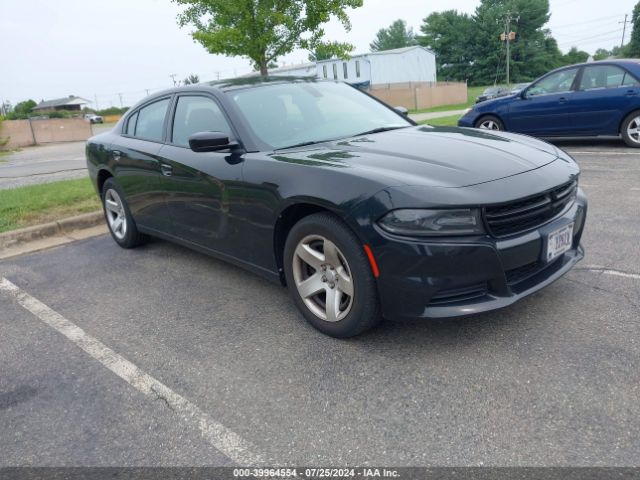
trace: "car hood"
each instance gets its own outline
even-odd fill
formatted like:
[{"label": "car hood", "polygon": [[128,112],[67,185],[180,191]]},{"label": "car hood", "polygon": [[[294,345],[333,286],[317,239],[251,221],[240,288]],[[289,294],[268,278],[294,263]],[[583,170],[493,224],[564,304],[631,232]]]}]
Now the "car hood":
[{"label": "car hood", "polygon": [[462,187],[488,182],[534,170],[555,161],[561,152],[554,146],[533,138],[515,134],[463,128],[419,126],[351,138],[339,141],[329,142],[302,149],[279,151],[271,156],[277,160],[316,166],[354,169],[369,176],[383,177],[388,186],[400,185],[418,185],[444,187]]}]

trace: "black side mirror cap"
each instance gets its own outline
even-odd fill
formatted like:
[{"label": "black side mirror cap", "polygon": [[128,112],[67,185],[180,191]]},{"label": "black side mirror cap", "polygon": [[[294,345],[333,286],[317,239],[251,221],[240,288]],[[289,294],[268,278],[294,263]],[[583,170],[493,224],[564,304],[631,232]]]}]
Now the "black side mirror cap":
[{"label": "black side mirror cap", "polygon": [[396,111],[404,116],[408,116],[409,112],[410,111],[406,108],[402,106],[398,106],[394,107],[394,111],[395,109]]},{"label": "black side mirror cap", "polygon": [[238,146],[236,142],[231,142],[227,133],[211,131],[213,132],[201,132],[195,133],[189,137],[189,145],[192,151],[197,152],[209,152],[226,150],[234,148]]}]

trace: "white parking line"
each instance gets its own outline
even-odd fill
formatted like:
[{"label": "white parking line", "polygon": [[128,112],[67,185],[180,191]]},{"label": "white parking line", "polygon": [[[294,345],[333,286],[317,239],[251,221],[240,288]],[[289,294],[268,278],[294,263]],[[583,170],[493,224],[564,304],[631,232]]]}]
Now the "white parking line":
[{"label": "white parking line", "polygon": [[19,304],[46,324],[65,336],[72,342],[139,391],[155,399],[161,399],[179,416],[182,421],[199,430],[206,441],[239,465],[259,465],[264,464],[263,456],[257,454],[254,446],[226,427],[214,420],[194,404],[149,375],[68,320],[35,298],[29,295],[7,279],[0,277],[0,292],[5,292],[15,299]]},{"label": "white parking line", "polygon": [[640,274],[626,272],[614,269],[604,267],[594,266],[586,266],[584,267],[580,267],[576,270],[582,270],[595,272],[604,274],[608,275],[617,276],[625,278],[629,278],[637,280],[640,280]]},{"label": "white parking line", "polygon": [[626,152],[604,151],[579,151],[565,150],[566,152],[571,154],[588,155],[603,155],[607,156],[620,155],[640,155],[640,152]]}]

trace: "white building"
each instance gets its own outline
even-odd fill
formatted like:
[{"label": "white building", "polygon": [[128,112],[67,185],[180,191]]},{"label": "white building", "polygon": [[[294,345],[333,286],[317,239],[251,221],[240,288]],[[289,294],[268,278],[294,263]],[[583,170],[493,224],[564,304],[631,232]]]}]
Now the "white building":
[{"label": "white building", "polygon": [[436,58],[434,52],[421,46],[412,46],[398,49],[354,55],[348,60],[333,59],[318,61],[316,65],[318,77],[345,81],[352,84],[375,85],[393,83],[418,82],[436,82]]},{"label": "white building", "polygon": [[309,63],[288,66],[270,70],[269,74],[275,76],[285,76],[314,77],[339,80],[362,86],[394,83],[417,82],[436,82],[436,58],[434,53],[429,49],[419,46],[414,46],[391,50],[354,55],[348,60],[342,60],[337,58],[319,61],[315,63]]}]

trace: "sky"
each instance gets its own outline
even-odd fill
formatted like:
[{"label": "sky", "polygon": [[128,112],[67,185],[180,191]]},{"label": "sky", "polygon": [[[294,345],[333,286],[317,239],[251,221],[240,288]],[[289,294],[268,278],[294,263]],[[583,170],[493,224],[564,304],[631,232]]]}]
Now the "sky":
[{"label": "sky", "polygon": [[[9,100],[12,104],[30,98],[37,101],[75,95],[90,100],[92,108],[105,108],[110,106],[131,105],[149,93],[173,86],[172,73],[178,81],[193,73],[198,75],[202,81],[245,74],[252,70],[248,60],[209,54],[201,45],[192,41],[189,28],[180,28],[176,22],[179,6],[168,0],[0,0],[0,101]],[[551,0],[551,18],[548,26],[564,52],[575,46],[592,54],[599,47],[610,48],[621,43],[624,14],[630,15],[636,0]],[[398,18],[404,19],[417,33],[424,17],[433,12],[452,9],[472,14],[480,0],[364,0],[364,6],[350,12],[352,30],[346,33],[340,23],[335,20],[325,26],[326,39],[351,42],[356,48],[355,53],[367,52],[376,32]],[[296,51],[280,59],[279,63],[288,65],[307,61],[308,52]],[[626,41],[629,39],[631,25],[627,25]]]}]

